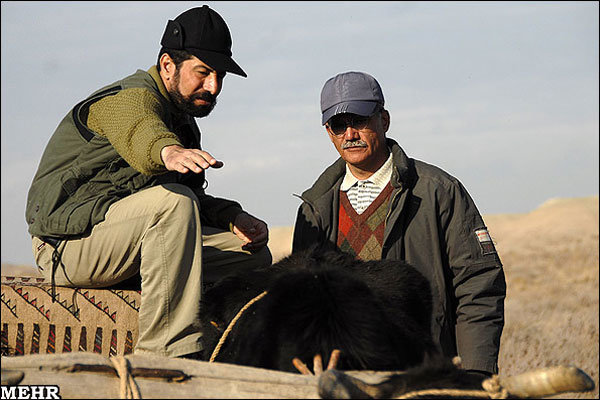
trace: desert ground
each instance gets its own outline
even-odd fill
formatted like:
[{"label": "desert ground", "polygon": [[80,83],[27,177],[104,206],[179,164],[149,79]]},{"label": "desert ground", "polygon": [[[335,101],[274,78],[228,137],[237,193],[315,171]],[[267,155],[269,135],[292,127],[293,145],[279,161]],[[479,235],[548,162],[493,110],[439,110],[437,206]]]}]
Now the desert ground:
[{"label": "desert ground", "polygon": [[[504,266],[507,283],[507,296],[505,306],[506,322],[502,338],[499,362],[500,374],[505,376],[517,374],[535,368],[563,365],[573,365],[585,371],[595,381],[596,389],[589,393],[559,395],[554,398],[599,398],[599,200],[598,196],[581,198],[562,198],[549,200],[531,212],[520,214],[483,215]],[[275,261],[290,254],[292,227],[271,227],[269,247],[272,251]],[[2,275],[8,275],[16,273],[30,275],[36,271],[30,266],[18,266],[2,264]]]}]

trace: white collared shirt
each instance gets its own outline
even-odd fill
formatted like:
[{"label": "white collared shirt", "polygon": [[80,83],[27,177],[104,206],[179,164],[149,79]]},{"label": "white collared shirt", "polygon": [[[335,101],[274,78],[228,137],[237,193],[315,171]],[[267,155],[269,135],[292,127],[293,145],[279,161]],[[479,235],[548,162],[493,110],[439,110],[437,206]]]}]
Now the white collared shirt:
[{"label": "white collared shirt", "polygon": [[387,185],[391,178],[392,172],[392,155],[390,151],[388,159],[375,173],[365,180],[358,180],[352,173],[346,163],[346,173],[343,181],[339,190],[346,191],[349,201],[358,214],[362,214],[377,197]]}]

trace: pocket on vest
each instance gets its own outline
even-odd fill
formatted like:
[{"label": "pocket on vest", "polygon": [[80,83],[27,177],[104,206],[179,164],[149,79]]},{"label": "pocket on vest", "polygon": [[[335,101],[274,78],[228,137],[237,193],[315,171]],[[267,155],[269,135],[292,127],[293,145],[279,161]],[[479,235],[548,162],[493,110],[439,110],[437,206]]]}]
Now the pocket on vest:
[{"label": "pocket on vest", "polygon": [[118,158],[110,163],[107,168],[108,178],[116,189],[126,190],[130,193],[132,193],[147,185],[150,180],[155,179],[151,176],[147,176],[134,169],[122,158]]}]

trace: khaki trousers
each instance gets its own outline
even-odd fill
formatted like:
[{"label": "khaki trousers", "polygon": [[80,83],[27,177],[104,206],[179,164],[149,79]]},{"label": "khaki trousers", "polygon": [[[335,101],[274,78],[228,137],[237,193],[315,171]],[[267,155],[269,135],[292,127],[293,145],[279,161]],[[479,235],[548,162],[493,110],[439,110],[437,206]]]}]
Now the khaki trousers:
[{"label": "khaki trousers", "polygon": [[[58,247],[61,257],[61,263],[55,271],[55,283],[60,286],[94,288],[110,286],[133,276],[139,272],[141,276],[141,303],[139,313],[139,337],[134,352],[139,353],[149,352],[172,357],[193,353],[202,350],[202,331],[199,321],[199,310],[203,281],[211,283],[232,272],[271,264],[272,258],[267,247],[254,255],[241,249],[242,241],[232,233],[214,228],[201,226],[198,199],[188,187],[176,184],[165,184],[137,192],[111,205],[103,222],[96,225],[88,236],[75,240],[63,241]],[[53,247],[33,236],[32,246],[35,259],[39,269],[46,278],[51,279]]]}]

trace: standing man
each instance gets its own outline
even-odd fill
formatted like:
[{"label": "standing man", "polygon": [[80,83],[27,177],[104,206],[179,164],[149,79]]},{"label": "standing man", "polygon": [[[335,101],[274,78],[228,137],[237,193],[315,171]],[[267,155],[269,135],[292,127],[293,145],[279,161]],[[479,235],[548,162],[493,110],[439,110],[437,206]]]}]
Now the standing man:
[{"label": "standing man", "polygon": [[416,267],[430,282],[433,299],[432,336],[446,357],[461,356],[463,368],[487,375],[496,374],[500,340],[504,322],[504,302],[506,287],[502,265],[483,220],[467,191],[457,179],[436,167],[408,157],[396,141],[385,137],[390,125],[390,114],[384,107],[384,97],[379,83],[369,74],[358,72],[345,72],[326,81],[321,93],[322,123],[341,158],[325,170],[312,187],[303,193],[294,231],[293,252],[305,249],[316,243],[331,242],[342,250],[364,260],[404,260]]},{"label": "standing man", "polygon": [[241,267],[248,268],[271,264],[271,254],[266,246],[268,239],[267,224],[244,211],[237,202],[206,195],[205,170],[222,168],[223,163],[201,148],[199,130],[194,119],[207,116],[215,105],[227,72],[247,77],[245,73],[232,58],[230,31],[219,14],[206,5],[188,10],[168,22],[162,38],[157,64],[146,71],[141,70],[98,90],[75,106],[62,120],[48,143],[29,191],[26,212],[35,260],[42,274],[58,285],[94,288],[112,285],[141,273],[141,304],[139,312],[139,336],[135,349],[136,353],[149,352],[172,357],[183,356],[197,358],[202,350],[202,332],[198,316],[203,283],[211,282]]}]

